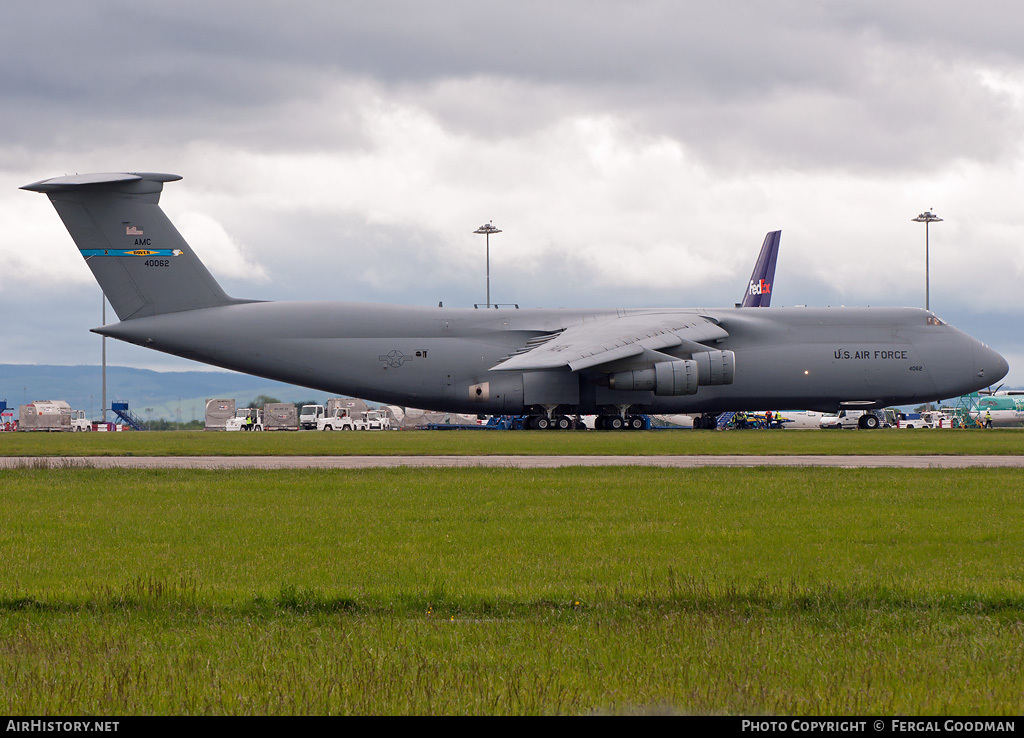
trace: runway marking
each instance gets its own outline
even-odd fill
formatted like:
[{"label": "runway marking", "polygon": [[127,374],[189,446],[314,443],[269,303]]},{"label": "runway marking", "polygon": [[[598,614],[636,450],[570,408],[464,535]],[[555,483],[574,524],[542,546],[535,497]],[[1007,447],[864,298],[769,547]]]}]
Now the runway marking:
[{"label": "runway marking", "polygon": [[349,469],[410,467],[431,468],[517,468],[610,467],[621,466],[675,468],[725,467],[759,467],[914,468],[1024,468],[1024,456],[973,455],[967,456],[944,456],[936,455],[904,456],[840,455],[825,456],[807,455],[785,456],[742,455],[638,456],[599,455],[591,456],[548,456],[494,455],[490,456],[213,456],[147,457],[143,456],[39,457],[0,457],[0,468],[119,468],[152,469],[180,468],[187,469],[281,469],[326,468]]}]

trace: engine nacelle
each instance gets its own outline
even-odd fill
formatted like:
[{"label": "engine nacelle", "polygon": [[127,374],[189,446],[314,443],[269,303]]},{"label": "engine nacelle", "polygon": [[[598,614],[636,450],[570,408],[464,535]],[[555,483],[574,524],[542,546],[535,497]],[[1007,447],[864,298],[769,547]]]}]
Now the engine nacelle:
[{"label": "engine nacelle", "polygon": [[715,350],[692,355],[698,367],[698,381],[701,386],[728,385],[733,383],[735,371],[735,355],[733,351],[719,351]]},{"label": "engine nacelle", "polygon": [[692,360],[676,360],[656,363],[653,368],[648,369],[620,372],[609,375],[608,385],[611,389],[627,391],[652,391],[659,396],[685,395],[696,394],[698,387],[698,363]]}]

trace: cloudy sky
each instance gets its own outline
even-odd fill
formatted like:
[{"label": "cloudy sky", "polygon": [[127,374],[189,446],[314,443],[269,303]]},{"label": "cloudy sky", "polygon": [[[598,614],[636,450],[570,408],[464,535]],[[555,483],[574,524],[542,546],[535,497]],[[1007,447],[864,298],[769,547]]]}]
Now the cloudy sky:
[{"label": "cloudy sky", "polygon": [[[101,294],[46,197],[17,188],[41,178],[92,171],[166,171],[185,177],[164,187],[162,206],[231,295],[267,299],[334,299],[465,307],[485,300],[484,240],[471,231],[489,220],[504,231],[491,239],[492,300],[530,306],[722,306],[738,301],[766,231],[783,229],[773,305],[924,305],[924,227],[910,219],[929,208],[945,220],[931,227],[931,307],[940,316],[992,345],[1010,359],[1009,385],[1024,386],[1024,339],[1018,296],[1024,283],[1024,13],[1016,3],[773,2],[407,2],[139,2],[135,0],[14,0],[4,3],[0,40],[0,241],[0,363],[100,363],[100,339],[87,331],[101,322]],[[109,363],[156,369],[204,368],[190,362],[110,341]]]}]

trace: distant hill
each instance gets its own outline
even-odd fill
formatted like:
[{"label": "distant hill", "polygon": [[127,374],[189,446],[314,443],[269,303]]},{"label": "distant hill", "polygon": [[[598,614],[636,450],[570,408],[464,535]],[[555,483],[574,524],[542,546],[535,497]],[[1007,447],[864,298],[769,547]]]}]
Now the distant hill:
[{"label": "distant hill", "polygon": [[[162,372],[118,366],[107,366],[107,402],[128,402],[132,412],[143,419],[162,419],[177,421],[203,418],[206,399],[215,398],[234,399],[243,404],[259,395],[275,397],[285,402],[325,401],[328,395],[322,392],[233,372],[211,371]],[[17,412],[18,405],[38,400],[66,400],[74,409],[85,409],[90,418],[98,420],[101,414],[102,367],[98,365],[65,366],[0,364],[0,398]]]}]

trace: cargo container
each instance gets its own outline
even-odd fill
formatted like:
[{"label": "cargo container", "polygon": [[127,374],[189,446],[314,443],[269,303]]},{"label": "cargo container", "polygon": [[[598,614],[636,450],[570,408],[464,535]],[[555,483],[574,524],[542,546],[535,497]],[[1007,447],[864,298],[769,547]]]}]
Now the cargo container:
[{"label": "cargo container", "polygon": [[206,401],[205,418],[205,430],[224,431],[228,420],[235,417],[235,410],[236,404],[234,399],[209,399]]},{"label": "cargo container", "polygon": [[299,430],[299,420],[298,411],[294,404],[290,403],[269,403],[264,405],[263,412],[263,423],[264,429],[268,431],[275,430]]},{"label": "cargo container", "polygon": [[18,431],[70,431],[72,412],[70,405],[64,401],[37,401],[19,406],[19,416]]}]

